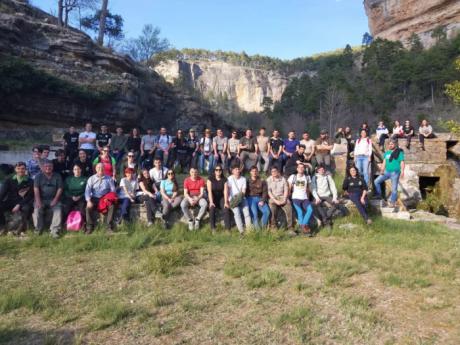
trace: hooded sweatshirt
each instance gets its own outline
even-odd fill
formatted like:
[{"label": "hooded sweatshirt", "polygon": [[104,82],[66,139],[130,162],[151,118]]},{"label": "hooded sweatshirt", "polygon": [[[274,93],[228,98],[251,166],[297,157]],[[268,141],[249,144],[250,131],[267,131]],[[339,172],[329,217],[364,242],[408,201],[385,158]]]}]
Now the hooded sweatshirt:
[{"label": "hooded sweatshirt", "polygon": [[333,200],[337,200],[338,195],[336,187],[333,179],[330,174],[323,174],[316,173],[312,180],[312,193],[315,199],[325,198],[332,197]]}]

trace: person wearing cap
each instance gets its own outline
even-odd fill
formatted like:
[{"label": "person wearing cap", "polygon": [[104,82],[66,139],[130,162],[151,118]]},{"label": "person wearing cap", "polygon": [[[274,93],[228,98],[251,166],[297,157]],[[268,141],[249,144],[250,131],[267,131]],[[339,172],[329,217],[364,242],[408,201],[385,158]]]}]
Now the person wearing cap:
[{"label": "person wearing cap", "polygon": [[11,212],[14,214],[19,214],[21,218],[20,226],[13,230],[16,235],[17,235],[26,230],[28,219],[31,213],[33,198],[34,198],[33,187],[34,182],[31,177],[27,175],[26,164],[23,162],[18,162],[15,166],[15,174],[5,180],[0,189],[0,235],[6,234],[6,225],[5,212]]},{"label": "person wearing cap", "polygon": [[323,130],[320,132],[320,136],[316,141],[316,154],[315,152],[316,160],[317,164],[319,165],[323,164],[329,171],[331,167],[331,151],[333,148],[333,142],[329,139],[327,130]]},{"label": "person wearing cap", "polygon": [[316,170],[316,174],[312,179],[312,193],[314,198],[315,210],[319,216],[323,225],[327,225],[332,226],[332,216],[335,210],[338,203],[338,195],[336,186],[331,174],[327,171],[324,165],[319,165]]}]

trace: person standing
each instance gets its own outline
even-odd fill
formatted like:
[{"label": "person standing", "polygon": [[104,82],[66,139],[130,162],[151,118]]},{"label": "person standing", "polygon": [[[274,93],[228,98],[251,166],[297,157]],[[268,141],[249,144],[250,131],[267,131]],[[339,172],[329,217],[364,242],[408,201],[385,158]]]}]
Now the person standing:
[{"label": "person standing", "polygon": [[375,179],[374,183],[376,188],[375,189],[377,197],[382,198],[382,192],[381,183],[385,182],[386,180],[391,179],[392,189],[390,200],[389,207],[394,207],[397,200],[397,196],[399,180],[400,178],[404,178],[405,161],[404,152],[397,146],[397,141],[393,139],[389,143],[389,150],[385,152],[384,156],[384,160],[381,169],[381,175]]},{"label": "person standing", "polygon": [[300,145],[303,145],[305,148],[304,157],[305,155],[305,161],[311,165],[312,169],[315,167],[314,160],[315,153],[316,149],[315,141],[314,140],[310,138],[310,136],[308,132],[304,132],[302,136],[302,140],[300,141]]},{"label": "person standing", "polygon": [[271,220],[270,225],[275,228],[277,224],[277,212],[280,207],[285,214],[287,225],[288,230],[293,230],[292,206],[289,197],[289,186],[286,179],[281,175],[279,170],[277,166],[271,166],[271,176],[267,180],[267,187],[269,199],[269,204],[271,216]]},{"label": "person standing", "polygon": [[295,131],[291,130],[288,134],[288,138],[284,140],[283,145],[283,165],[285,164],[298,149],[299,144],[301,143],[296,139],[296,135]]},{"label": "person standing", "polygon": [[187,144],[187,150],[190,160],[189,167],[188,165],[187,169],[194,168],[198,168],[199,151],[200,147],[199,144],[199,140],[196,134],[196,130],[192,127],[189,131],[189,135],[186,142]]},{"label": "person standing", "polygon": [[358,210],[361,215],[369,226],[372,222],[366,210],[367,202],[367,196],[368,190],[367,185],[363,178],[359,174],[357,168],[353,166],[348,168],[346,179],[344,179],[342,188],[346,196],[354,203]]},{"label": "person standing", "polygon": [[[251,220],[250,213],[247,201],[245,195],[246,195],[247,181],[245,177],[241,175],[241,170],[238,164],[231,167],[232,175],[227,179],[228,193],[228,203],[233,213],[235,222],[238,230],[242,235],[246,229],[246,230],[250,229],[251,225]],[[243,216],[244,218],[244,224],[243,221]]]},{"label": "person standing", "polygon": [[230,211],[228,201],[228,192],[227,179],[224,175],[224,171],[223,166],[219,164],[214,169],[214,173],[210,175],[210,176],[207,182],[207,187],[209,202],[210,226],[212,231],[215,232],[216,228],[216,208],[220,209],[223,214],[224,226],[226,230],[230,230]]},{"label": "person standing", "polygon": [[[200,140],[200,150],[199,165],[201,174],[207,173],[210,174],[213,168],[214,162],[213,145],[213,141],[212,134],[210,129],[206,129],[203,136]],[[206,160],[208,162],[208,166],[206,170]]]},{"label": "person standing", "polygon": [[276,165],[281,174],[282,170],[283,172],[283,158],[282,153],[284,140],[279,136],[279,131],[275,129],[273,132],[269,142],[269,166],[271,167],[275,165]]},{"label": "person standing", "polygon": [[258,151],[259,151],[257,142],[255,138],[253,137],[251,129],[246,129],[245,136],[240,139],[239,150],[239,155],[242,165],[245,170],[249,170],[250,166],[257,165],[258,159]]},{"label": "person standing", "polygon": [[230,168],[234,165],[239,165],[240,161],[238,157],[239,147],[240,141],[237,137],[237,132],[236,130],[232,130],[231,137],[228,141],[227,150],[227,163],[226,167],[230,172]]},{"label": "person standing", "polygon": [[104,147],[108,147],[109,149],[111,148],[112,134],[108,132],[108,127],[105,125],[101,125],[100,130],[100,131],[96,136],[96,144],[98,152],[100,153]]},{"label": "person standing", "polygon": [[38,146],[34,146],[32,152],[32,158],[27,161],[26,166],[28,176],[34,179],[40,172],[41,171],[40,166],[41,148]]},{"label": "person standing", "polygon": [[359,172],[364,178],[368,185],[370,180],[369,175],[369,171],[371,159],[373,151],[372,145],[372,141],[368,138],[366,130],[361,130],[360,137],[355,143],[354,156],[354,160]]},{"label": "person standing", "polygon": [[347,162],[353,160],[352,155],[353,151],[354,153],[355,142],[352,131],[350,127],[346,127],[344,131],[345,141],[346,139],[347,145]]},{"label": "person standing", "polygon": [[[141,166],[144,167],[144,161],[148,161],[153,162],[153,160],[155,149],[155,141],[156,139],[151,128],[147,128],[147,134],[143,136],[142,136],[140,148]],[[146,168],[152,168],[150,167],[146,166],[148,167]]]},{"label": "person standing", "polygon": [[[267,183],[259,177],[259,172],[256,165],[250,168],[250,176],[248,180],[246,191],[247,200],[249,205],[250,212],[252,216],[252,223],[255,228],[258,229],[267,227],[269,221],[270,215],[270,209],[268,205],[268,196]],[[261,221],[259,223],[259,211],[262,215]]]},{"label": "person standing", "polygon": [[333,144],[330,140],[328,136],[328,132],[326,130],[322,130],[320,133],[320,137],[316,140],[316,163],[319,165],[325,165],[328,171],[329,170],[331,169],[331,151],[333,148]]},{"label": "person standing", "polygon": [[42,168],[42,172],[37,175],[34,181],[34,192],[35,200],[33,220],[34,220],[35,232],[41,234],[44,228],[45,216],[45,211],[52,210],[52,220],[50,228],[51,236],[55,238],[59,238],[59,233],[61,229],[62,217],[62,209],[61,198],[63,191],[63,182],[61,176],[53,171],[53,164],[49,161],[44,161]]},{"label": "person standing", "polygon": [[297,173],[290,176],[288,181],[292,195],[292,201],[297,214],[297,218],[298,224],[302,232],[310,237],[312,235],[311,230],[309,226],[309,222],[313,211],[311,204],[309,200],[309,187],[311,183],[311,179],[309,175],[305,175],[305,167],[302,163],[297,166]]},{"label": "person standing", "polygon": [[79,134],[79,141],[80,149],[82,149],[86,152],[88,159],[92,160],[93,158],[94,160],[93,155],[97,155],[97,153],[95,153],[96,147],[96,133],[92,132],[92,124],[88,122],[88,123],[85,124],[85,130]]},{"label": "person standing", "polygon": [[160,132],[158,136],[156,141],[156,145],[155,158],[160,158],[162,162],[162,164],[166,166],[168,162],[168,157],[170,153],[170,151],[172,147],[172,137],[167,133],[167,129],[165,127],[161,127]]},{"label": "person standing", "polygon": [[190,165],[191,157],[188,153],[189,151],[189,147],[186,139],[182,130],[178,129],[176,133],[176,137],[172,140],[172,147],[168,166],[173,170],[177,163],[181,173],[189,169]]},{"label": "person standing", "polygon": [[426,119],[423,119],[419,128],[419,140],[420,146],[423,151],[425,151],[425,139],[428,139],[435,138],[435,135],[434,135],[432,126],[430,125]]},{"label": "person standing", "polygon": [[[184,180],[184,198],[181,203],[181,208],[184,215],[188,223],[188,227],[190,231],[197,230],[200,228],[200,223],[206,212],[208,204],[204,196],[205,190],[205,181],[199,175],[197,169],[192,168],[190,171],[190,176]],[[190,207],[194,207],[199,205],[199,210],[198,215],[194,218],[190,211]]]},{"label": "person standing", "polygon": [[139,161],[140,156],[141,144],[142,140],[138,129],[137,128],[133,128],[127,140],[126,147],[126,151],[129,152],[134,152],[136,161]]},{"label": "person standing", "polygon": [[6,225],[5,212],[11,212],[14,214],[20,214],[21,220],[19,227],[14,230],[14,234],[18,235],[27,229],[28,219],[31,213],[34,196],[34,182],[32,178],[27,175],[26,164],[23,162],[18,162],[15,166],[15,174],[5,180],[0,189],[0,235],[6,234]]},{"label": "person standing", "polygon": [[112,153],[115,159],[117,167],[118,168],[121,161],[126,151],[126,147],[128,139],[128,137],[123,134],[123,130],[121,127],[117,127],[116,129],[116,133],[113,137],[112,135],[112,140],[111,145]]},{"label": "person standing", "polygon": [[75,127],[70,125],[69,130],[69,131],[64,134],[63,137],[63,142],[66,158],[71,165],[76,158],[78,154],[79,138],[79,133],[75,131]]},{"label": "person standing", "polygon": [[228,143],[228,138],[224,136],[223,131],[222,129],[217,129],[216,134],[216,135],[213,139],[214,164],[219,164],[219,162],[222,166],[226,166],[227,162],[227,155],[226,155]]},{"label": "person standing", "polygon": [[[258,166],[258,170],[267,173],[269,168],[269,138],[266,134],[266,130],[263,126],[259,131],[259,135],[256,137],[259,150]],[[262,161],[263,163],[263,168],[262,165]]]}]

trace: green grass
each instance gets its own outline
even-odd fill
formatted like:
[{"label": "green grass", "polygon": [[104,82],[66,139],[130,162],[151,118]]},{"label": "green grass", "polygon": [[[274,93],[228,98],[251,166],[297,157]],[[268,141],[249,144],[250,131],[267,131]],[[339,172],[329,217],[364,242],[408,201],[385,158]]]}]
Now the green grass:
[{"label": "green grass", "polygon": [[268,271],[256,272],[247,277],[246,284],[250,289],[255,289],[265,287],[275,287],[279,285],[285,281],[286,277],[280,272],[271,270],[266,270]]},{"label": "green grass", "polygon": [[145,272],[149,274],[153,273],[158,274],[165,276],[171,275],[177,272],[179,268],[192,264],[194,262],[194,258],[192,253],[188,247],[182,246],[178,246],[176,247],[167,247],[147,254],[144,261],[142,267]]},{"label": "green grass", "polygon": [[19,287],[11,290],[5,290],[1,291],[0,300],[0,314],[6,314],[14,310],[21,308],[25,308],[32,312],[37,312],[42,311],[51,306],[52,302],[48,297],[41,294],[37,291],[31,289],[27,289]]},{"label": "green grass", "polygon": [[119,323],[133,314],[133,311],[131,307],[127,305],[117,301],[110,301],[97,306],[95,310],[95,322],[91,324],[90,328],[93,330],[99,330],[115,325]]}]

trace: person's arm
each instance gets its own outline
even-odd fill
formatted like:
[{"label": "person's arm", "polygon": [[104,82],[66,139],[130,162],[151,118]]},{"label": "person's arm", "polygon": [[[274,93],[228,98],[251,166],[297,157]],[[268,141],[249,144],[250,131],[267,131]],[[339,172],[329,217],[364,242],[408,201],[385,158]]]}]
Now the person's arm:
[{"label": "person's arm", "polygon": [[212,149],[215,157],[217,157],[218,156],[217,143],[215,140],[213,140],[212,145]]},{"label": "person's arm", "polygon": [[230,207],[228,199],[228,185],[227,181],[224,185],[224,207],[226,208],[230,208]]},{"label": "person's arm", "polygon": [[259,152],[259,146],[256,141],[254,145],[255,153],[258,154]]},{"label": "person's arm", "polygon": [[210,180],[207,180],[206,185],[207,183],[207,187],[209,202],[209,206],[215,206],[213,198],[212,189],[212,184]]},{"label": "person's arm", "polygon": [[110,191],[114,193],[116,192],[116,189],[115,184],[113,179],[109,179]]},{"label": "person's arm", "polygon": [[405,160],[401,161],[400,166],[401,172],[400,177],[403,178],[404,178],[405,174],[404,172],[405,168],[405,161],[403,161]]},{"label": "person's arm", "polygon": [[225,152],[227,152],[228,143],[228,139],[224,141],[223,151],[222,151],[225,155]]},{"label": "person's arm", "polygon": [[320,198],[317,192],[317,178],[314,177],[312,180],[311,185],[311,190],[314,198],[317,204],[319,203],[321,199]]},{"label": "person's arm", "polygon": [[144,138],[143,136],[141,140],[140,150],[142,157],[144,154],[144,149],[145,143]]},{"label": "person's arm", "polygon": [[128,190],[126,186],[126,183],[124,179],[123,178],[123,183],[122,181],[121,186],[124,192],[128,197],[132,202],[133,200],[131,193]]},{"label": "person's arm", "polygon": [[194,204],[194,200],[190,197],[189,192],[184,183],[184,198],[188,200],[190,204],[191,202],[192,206]]},{"label": "person's arm", "polygon": [[385,171],[386,165],[386,159],[384,158],[381,166],[381,170],[380,168],[382,175]]},{"label": "person's arm", "polygon": [[262,181],[262,197],[261,199],[262,205],[268,202],[268,187],[266,181]]},{"label": "person's arm", "polygon": [[169,202],[171,202],[171,199],[167,194],[164,187],[164,183],[161,183],[160,186],[160,193],[163,199]]},{"label": "person's arm", "polygon": [[333,202],[337,202],[338,200],[338,192],[334,181],[331,175],[328,175],[329,183],[330,188],[333,196]]},{"label": "person's arm", "polygon": [[345,195],[349,194],[348,193],[349,183],[348,178],[345,178],[342,185],[342,189]]},{"label": "person's arm", "polygon": [[59,201],[63,192],[63,190],[62,186],[59,188],[58,188],[57,192],[54,198],[53,199],[50,204],[51,207],[54,207]]},{"label": "person's arm", "polygon": [[147,189],[143,181],[142,180],[139,184],[140,187],[143,193],[147,195],[152,198],[155,196],[149,191]]},{"label": "person's arm", "polygon": [[40,191],[38,187],[34,186],[34,190],[35,204],[36,208],[41,208],[42,206],[42,202],[40,194]]},{"label": "person's arm", "polygon": [[198,197],[197,196],[197,200],[201,200],[199,199],[203,198],[205,190],[205,186],[204,184],[201,188],[200,186],[200,193]]}]

